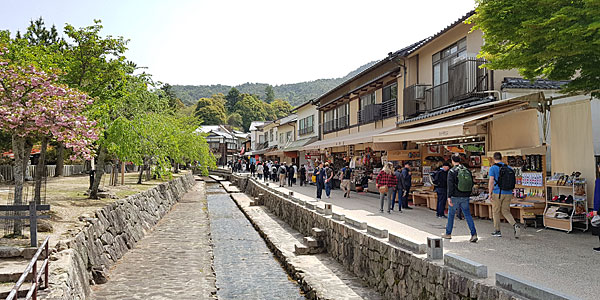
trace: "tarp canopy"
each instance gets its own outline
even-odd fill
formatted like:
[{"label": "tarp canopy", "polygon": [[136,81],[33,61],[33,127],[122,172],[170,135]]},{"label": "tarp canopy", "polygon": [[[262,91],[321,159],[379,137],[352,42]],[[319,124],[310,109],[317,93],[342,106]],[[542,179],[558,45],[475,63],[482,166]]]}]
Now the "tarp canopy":
[{"label": "tarp canopy", "polygon": [[302,151],[303,147],[309,144],[316,142],[318,139],[318,137],[310,137],[312,138],[307,138],[298,140],[293,142],[288,146],[282,150],[285,152]]},{"label": "tarp canopy", "polygon": [[395,126],[391,127],[386,127],[374,130],[366,131],[348,135],[340,136],[334,138],[318,141],[309,145],[305,146],[303,150],[320,149],[349,145],[352,145],[364,143],[369,143],[373,142],[373,136],[379,134],[395,129]]}]

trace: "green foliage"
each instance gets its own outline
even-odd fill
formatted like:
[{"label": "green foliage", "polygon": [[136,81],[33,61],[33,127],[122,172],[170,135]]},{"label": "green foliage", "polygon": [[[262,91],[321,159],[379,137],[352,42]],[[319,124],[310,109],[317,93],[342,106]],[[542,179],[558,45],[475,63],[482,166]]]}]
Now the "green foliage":
[{"label": "green foliage", "polygon": [[227,120],[227,124],[232,126],[235,127],[242,127],[243,121],[242,117],[239,113],[235,112],[231,114],[230,114]]},{"label": "green foliage", "polygon": [[566,80],[574,78],[563,91],[568,92],[592,92],[596,96],[600,95],[600,30],[600,0],[546,0],[541,2],[534,0],[477,0],[477,12],[469,21],[475,24],[474,29],[481,29],[484,33],[486,41],[482,48],[481,56],[490,62],[486,65],[493,69],[508,69],[517,68],[524,77],[529,79],[544,77],[553,80]]},{"label": "green foliage", "polygon": [[280,99],[276,99],[269,105],[270,107],[268,111],[270,112],[269,119],[270,120],[275,120],[282,117],[288,116],[291,112],[293,108],[290,104],[289,102]]},{"label": "green foliage", "polygon": [[265,89],[265,102],[270,103],[272,103],[275,99],[275,94],[271,85],[268,85]]},{"label": "green foliage", "polygon": [[222,94],[217,94],[219,95],[214,95],[210,98],[202,98],[198,100],[194,114],[204,125],[219,125],[224,124],[227,119],[226,116],[225,102]]},{"label": "green foliage", "polygon": [[235,87],[230,89],[226,97],[225,96],[226,102],[226,107],[228,111],[232,111],[235,106],[237,102],[241,100],[241,96],[239,91],[238,91]]},{"label": "green foliage", "polygon": [[235,105],[234,110],[237,113],[242,117],[242,125],[245,131],[248,130],[252,121],[259,121],[266,120],[269,115],[268,108],[269,105],[255,97],[254,95],[242,94],[242,99]]},{"label": "green foliage", "polygon": [[[292,106],[296,106],[321,95],[376,63],[377,62],[373,61],[360,67],[341,78],[325,79],[289,84],[280,85],[273,87],[275,98],[288,101]],[[193,105],[200,98],[206,98],[218,93],[227,93],[231,90],[232,86],[218,84],[216,85],[202,85],[198,86],[188,85],[174,85],[173,88],[175,92],[185,105]],[[245,83],[234,87],[241,93],[259,95],[263,95],[268,85],[263,83]]]}]

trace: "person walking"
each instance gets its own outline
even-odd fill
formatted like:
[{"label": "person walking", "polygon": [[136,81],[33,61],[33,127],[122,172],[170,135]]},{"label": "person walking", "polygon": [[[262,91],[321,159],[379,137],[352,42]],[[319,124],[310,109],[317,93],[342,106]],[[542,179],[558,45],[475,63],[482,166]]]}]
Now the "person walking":
[{"label": "person walking", "polygon": [[257,167],[256,168],[256,172],[258,176],[258,179],[261,180],[264,172],[264,167],[262,163],[259,163]]},{"label": "person walking", "polygon": [[325,172],[326,176],[325,183],[325,188],[326,196],[327,198],[331,198],[330,196],[332,187],[333,173],[334,173],[333,170],[330,166],[329,162],[326,162],[325,165]]},{"label": "person walking", "polygon": [[307,171],[305,165],[302,165],[299,171],[300,176],[300,186],[303,186],[303,184],[306,184],[306,175]]},{"label": "person walking", "polygon": [[271,168],[270,167],[270,163],[267,163],[264,167],[263,171],[264,181],[264,182],[268,182],[268,181],[270,178],[270,172]]},{"label": "person walking", "polygon": [[409,195],[412,182],[412,177],[410,169],[411,165],[410,162],[405,162],[404,167],[401,172],[401,179],[400,181],[402,190],[398,193],[401,195],[401,203],[399,200],[399,205],[401,204],[402,208],[407,209],[412,209],[408,204]]},{"label": "person walking", "polygon": [[394,173],[397,182],[396,187],[395,185],[392,192],[391,205],[391,210],[393,211],[395,204],[397,198],[398,201],[398,207],[400,212],[402,212],[402,204],[401,195],[402,191],[401,176],[401,168],[400,166],[396,166]]},{"label": "person walking", "polygon": [[293,184],[296,184],[297,183],[298,171],[298,166],[294,164],[292,165],[294,173],[293,180]]},{"label": "person walking", "polygon": [[510,211],[510,206],[513,196],[513,190],[515,186],[516,179],[514,170],[509,166],[503,163],[501,153],[497,152],[493,154],[494,165],[489,168],[489,181],[488,185],[491,198],[493,217],[493,222],[495,230],[492,234],[492,236],[501,237],[500,222],[501,214],[506,219],[513,228],[515,238],[519,238],[521,229],[520,225],[515,221]]},{"label": "person walking", "polygon": [[380,172],[376,178],[376,185],[379,191],[380,195],[380,212],[383,213],[384,207],[385,198],[387,195],[387,201],[388,203],[387,208],[387,212],[391,213],[390,208],[391,210],[391,194],[390,192],[393,187],[397,185],[397,180],[392,170],[394,165],[389,161]]},{"label": "person walking", "polygon": [[290,165],[287,169],[288,183],[288,187],[292,187],[294,180],[295,173],[295,169],[293,165]]},{"label": "person walking", "polygon": [[[594,199],[592,215],[596,216],[600,214],[600,177],[598,177],[595,181]],[[592,227],[592,232],[594,235],[598,235],[600,241],[600,228],[596,227]],[[600,247],[597,247],[592,249],[596,252],[600,252]],[[598,174],[600,174],[600,164],[597,165]]]},{"label": "person walking", "polygon": [[449,209],[448,221],[445,234],[443,234],[441,238],[450,239],[454,224],[454,220],[456,209],[459,208],[463,211],[471,234],[470,242],[477,242],[478,239],[476,229],[470,212],[469,203],[469,198],[471,194],[473,185],[473,180],[471,172],[464,166],[460,164],[460,157],[457,155],[453,155],[452,160],[453,168],[449,170],[447,182],[447,193]]},{"label": "person walking", "polygon": [[282,163],[279,168],[278,170],[279,178],[279,186],[283,188],[286,182],[287,169],[285,163]]},{"label": "person walking", "polygon": [[315,167],[314,173],[312,174],[316,177],[317,193],[317,199],[320,200],[322,195],[322,191],[324,187],[326,174],[322,163],[320,163],[319,166]]},{"label": "person walking", "polygon": [[253,162],[251,162],[249,168],[250,168],[251,176],[254,177],[255,177],[256,171],[256,164]]},{"label": "person walking", "polygon": [[448,162],[444,162],[442,166],[437,170],[436,170],[432,176],[432,180],[435,187],[434,189],[437,194],[437,205],[436,214],[438,218],[447,218],[445,215],[445,211],[447,203],[447,188],[448,188],[447,184],[448,172],[450,168],[450,164]]},{"label": "person walking", "polygon": [[275,162],[274,162],[273,166],[271,171],[272,171],[271,175],[272,179],[273,182],[277,182],[279,177],[278,178],[278,174],[279,166],[277,161]]},{"label": "person walking", "polygon": [[344,197],[345,197],[349,198],[350,194],[350,185],[352,174],[352,169],[348,166],[350,165],[346,165],[341,171],[340,173],[341,183],[341,188],[344,192]]}]

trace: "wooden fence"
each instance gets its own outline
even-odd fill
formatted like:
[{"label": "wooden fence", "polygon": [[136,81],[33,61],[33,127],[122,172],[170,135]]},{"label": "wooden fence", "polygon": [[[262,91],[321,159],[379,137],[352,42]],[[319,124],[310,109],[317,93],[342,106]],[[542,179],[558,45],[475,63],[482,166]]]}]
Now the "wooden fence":
[{"label": "wooden fence", "polygon": [[[84,165],[63,165],[63,176],[71,176],[76,175],[83,174],[85,170]],[[14,179],[13,174],[13,165],[0,165],[0,174],[4,181],[11,181]],[[54,177],[56,170],[56,165],[46,165],[46,177]],[[37,166],[32,165],[28,167],[29,174],[33,177],[35,173]]]}]

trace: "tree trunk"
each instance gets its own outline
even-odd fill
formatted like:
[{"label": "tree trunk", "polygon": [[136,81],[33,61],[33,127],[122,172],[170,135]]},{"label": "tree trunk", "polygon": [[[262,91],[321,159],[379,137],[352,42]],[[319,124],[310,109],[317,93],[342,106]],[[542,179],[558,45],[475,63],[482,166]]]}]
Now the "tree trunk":
[{"label": "tree trunk", "polygon": [[29,159],[31,155],[31,152],[33,148],[33,142],[29,139],[26,138],[24,143],[23,158],[23,172],[24,180],[27,181],[33,180],[33,179],[28,169],[30,161]]},{"label": "tree trunk", "polygon": [[47,137],[42,138],[40,155],[36,169],[35,176],[35,188],[34,201],[36,201],[36,204],[41,204],[41,192],[42,180],[45,175],[46,167],[45,163],[48,141]]},{"label": "tree trunk", "polygon": [[91,191],[90,192],[90,198],[94,199],[98,199],[98,191],[101,180],[104,173],[105,165],[106,149],[105,151],[104,147],[100,146],[99,149],[98,160],[95,167],[95,173],[94,180]]},{"label": "tree trunk", "polygon": [[57,156],[56,169],[54,177],[61,177],[63,176],[64,162],[64,145],[61,143],[60,142],[57,151]]},{"label": "tree trunk", "polygon": [[[14,157],[13,175],[15,184],[14,191],[14,204],[19,205],[23,203],[23,187],[24,181],[23,158],[23,154],[25,146],[25,138],[12,135],[12,145]],[[15,220],[13,230],[13,235],[20,236],[22,233],[22,220]],[[16,214],[17,215],[21,214],[18,211]]]},{"label": "tree trunk", "polygon": [[142,180],[145,164],[145,160],[143,160],[143,162],[141,166],[140,167],[139,175],[137,184],[142,184]]}]

